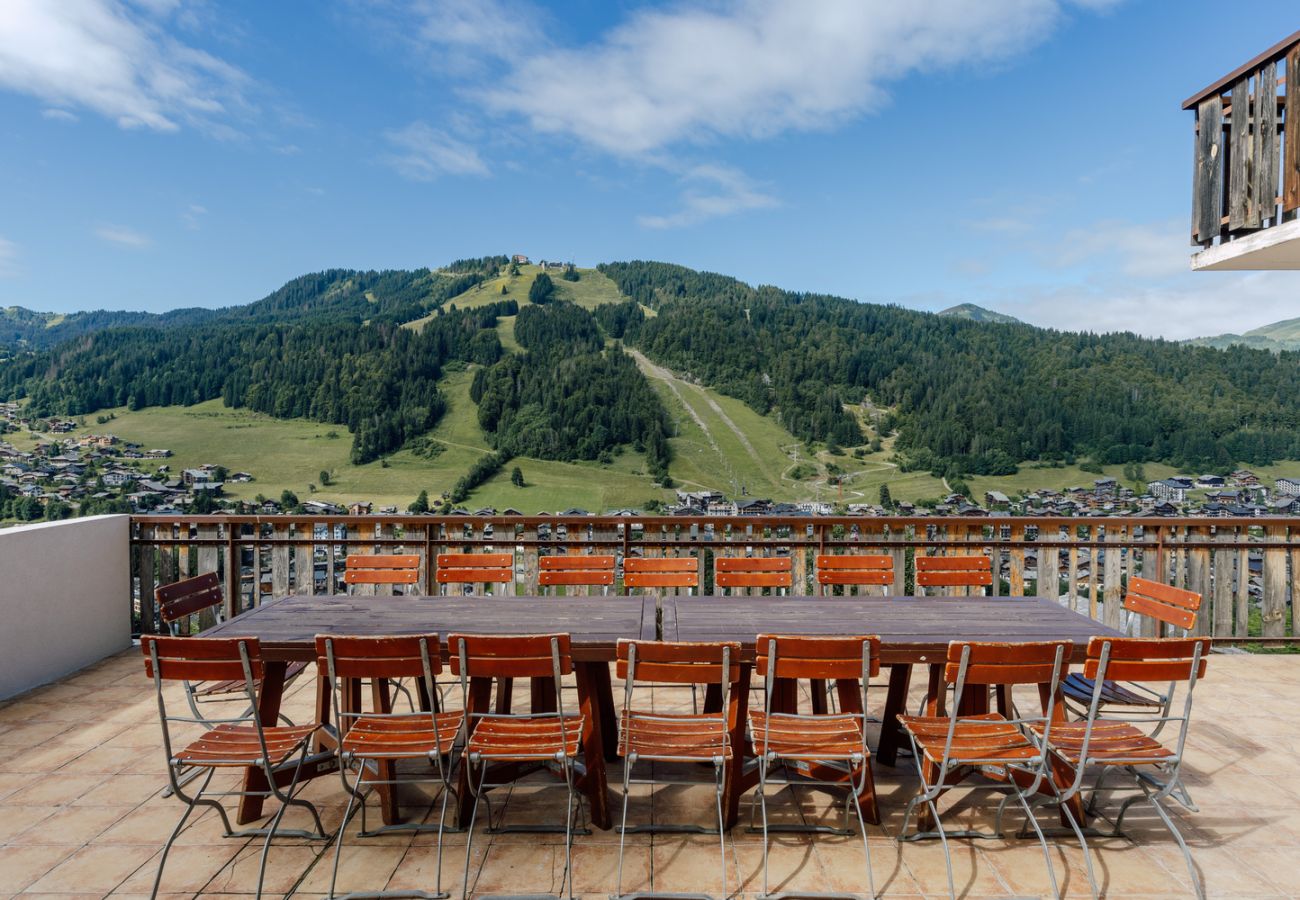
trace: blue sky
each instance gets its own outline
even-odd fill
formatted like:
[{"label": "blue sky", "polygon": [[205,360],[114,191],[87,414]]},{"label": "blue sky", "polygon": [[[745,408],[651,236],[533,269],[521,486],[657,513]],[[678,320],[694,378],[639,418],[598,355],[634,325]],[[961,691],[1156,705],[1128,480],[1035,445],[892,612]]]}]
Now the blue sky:
[{"label": "blue sky", "polygon": [[252,301],[300,273],[321,269],[434,266],[464,256],[517,252],[584,263],[633,258],[663,259],[763,283],[932,309],[971,300],[1043,325],[1183,337],[1247,328],[1300,314],[1297,273],[1188,273],[1192,120],[1180,100],[1298,28],[1290,4],[1187,0],[687,0],[665,4],[609,0],[320,0],[270,3],[197,0],[6,0],[0,6],[0,304],[55,311],[216,306]]}]

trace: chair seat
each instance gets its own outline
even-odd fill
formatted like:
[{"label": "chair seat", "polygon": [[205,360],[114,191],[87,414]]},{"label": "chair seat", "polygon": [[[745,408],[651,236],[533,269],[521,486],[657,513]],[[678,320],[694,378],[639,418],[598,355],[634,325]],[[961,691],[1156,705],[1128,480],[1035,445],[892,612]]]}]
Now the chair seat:
[{"label": "chair seat", "polygon": [[730,738],[722,714],[668,714],[626,710],[622,716],[618,751],[620,756],[636,755],[640,759],[648,760],[709,762],[730,755]]},{"label": "chair seat", "polygon": [[768,714],[763,711],[752,711],[749,716],[754,750],[760,754],[765,746],[769,752],[780,758],[811,761],[846,760],[864,754],[864,743],[860,720],[853,716],[840,715],[798,716],[786,714]]},{"label": "chair seat", "polygon": [[[1006,763],[1032,759],[1039,756],[1040,752],[1018,726],[1009,722],[998,712],[962,717],[957,724],[952,743],[949,759],[959,764]],[[899,716],[899,722],[915,739],[917,746],[931,762],[941,765],[951,723],[949,717]]]},{"label": "chair seat", "polygon": [[[250,725],[222,724],[209,731],[175,755],[173,759],[177,762],[192,766],[247,766],[263,764],[263,754],[256,727]],[[273,767],[280,765],[296,753],[317,729],[317,725],[267,727],[263,729],[268,757],[264,763]]]},{"label": "chair seat", "polygon": [[464,717],[462,710],[436,713],[437,731],[435,735],[433,720],[427,712],[393,717],[362,716],[356,719],[342,742],[342,752],[367,759],[390,759],[442,755],[450,753],[458,736]]},{"label": "chair seat", "polygon": [[[1087,762],[1102,765],[1121,765],[1137,763],[1156,763],[1175,758],[1177,754],[1143,732],[1132,723],[1098,718],[1094,723],[1092,736],[1087,751]],[[1072,765],[1079,765],[1087,723],[1054,723],[1050,729],[1048,743],[1056,753]],[[1037,724],[1032,727],[1040,735],[1044,729]]]},{"label": "chair seat", "polygon": [[[246,682],[242,679],[219,681],[208,681],[191,683],[191,688],[196,697],[210,697],[228,694],[237,694],[244,695],[246,691]],[[291,663],[287,666],[284,686],[288,687],[305,670],[309,663],[300,661]],[[260,687],[259,681],[256,686]]]},{"label": "chair seat", "polygon": [[551,759],[561,754],[573,759],[578,754],[585,718],[580,714],[564,714],[562,730],[560,717],[546,716],[514,718],[483,717],[478,720],[467,743],[466,752],[487,759],[507,761],[523,761]]},{"label": "chair seat", "polygon": [[[1163,707],[1163,702],[1155,697],[1135,692],[1114,681],[1107,680],[1103,682],[1100,700],[1101,706],[1129,706],[1159,708]],[[1083,704],[1088,704],[1092,702],[1095,685],[1095,680],[1075,672],[1063,680],[1061,686],[1063,693],[1069,698]]]}]

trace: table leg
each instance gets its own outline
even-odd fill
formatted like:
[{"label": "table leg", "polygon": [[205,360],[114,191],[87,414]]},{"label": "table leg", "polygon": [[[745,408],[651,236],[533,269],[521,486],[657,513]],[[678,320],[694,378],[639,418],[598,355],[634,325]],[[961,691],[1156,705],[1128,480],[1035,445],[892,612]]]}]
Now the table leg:
[{"label": "table leg", "polygon": [[[865,820],[873,824],[880,824],[880,818],[875,789],[871,759],[869,755],[862,764],[865,768],[863,786],[859,796],[859,800]],[[859,682],[850,680],[838,680],[835,685],[839,701],[840,710],[844,713],[859,714],[863,712]],[[851,771],[848,781],[852,785],[853,778]]]},{"label": "table leg", "polygon": [[597,710],[600,718],[605,760],[611,762],[618,759],[618,714],[615,707],[612,691],[612,683],[609,665],[605,663],[592,663],[588,672],[590,686],[594,693]]},{"label": "table leg", "polygon": [[606,748],[603,736],[598,684],[602,674],[608,683],[608,664],[603,662],[581,662],[574,665],[581,711],[584,717],[583,734],[583,753],[586,772],[581,781],[581,786],[587,798],[592,825],[605,831],[612,827],[605,761]]},{"label": "table leg", "polygon": [[[1070,766],[1053,754],[1048,757],[1051,768],[1051,776],[1058,792],[1062,792],[1073,784],[1076,774]],[[1051,722],[1053,727],[1067,723],[1066,710],[1063,693],[1059,689],[1052,708]],[[1068,801],[1069,810],[1081,827],[1087,827],[1087,817],[1082,800],[1082,791]],[[1043,710],[1046,714],[1050,698],[1050,684],[1039,684],[1039,692]],[[1069,827],[1069,820],[1063,809],[1060,815],[1061,826]]]},{"label": "table leg", "polygon": [[[287,666],[287,662],[267,660],[263,662],[263,674],[258,701],[258,717],[264,727],[274,727],[277,723],[283,696]],[[260,767],[250,767],[245,770],[242,789],[245,793],[240,800],[237,818],[238,824],[246,824],[261,817],[265,797],[259,796],[249,796],[247,792],[267,792],[269,788],[265,774]]]},{"label": "table leg", "polygon": [[[385,825],[397,824],[400,820],[400,814],[396,786],[391,784],[376,784],[374,786],[379,798],[381,815]],[[371,682],[372,690],[372,702],[374,711],[386,714],[392,712],[392,705],[388,680],[383,678],[372,678]],[[376,780],[392,782],[396,772],[394,762],[390,760],[376,761]]]},{"label": "table leg", "polygon": [[911,664],[895,664],[888,667],[890,671],[889,680],[876,758],[879,762],[890,767],[897,765],[897,752],[903,740],[903,733],[897,716],[905,713],[912,669]]},{"label": "table leg", "polygon": [[734,719],[730,737],[731,757],[726,767],[724,786],[724,813],[726,828],[732,828],[738,820],[740,796],[743,791],[743,767],[745,758],[747,715],[752,666],[743,663],[739,668],[739,682],[732,686],[730,706],[734,709]]}]

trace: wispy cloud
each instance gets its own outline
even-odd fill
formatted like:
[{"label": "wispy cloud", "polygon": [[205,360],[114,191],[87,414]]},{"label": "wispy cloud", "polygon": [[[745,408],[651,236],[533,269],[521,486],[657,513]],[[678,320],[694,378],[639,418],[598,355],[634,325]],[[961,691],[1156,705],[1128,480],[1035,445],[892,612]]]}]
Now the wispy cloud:
[{"label": "wispy cloud", "polygon": [[394,42],[410,47],[424,64],[437,71],[458,76],[478,76],[529,52],[529,48],[549,46],[546,26],[549,18],[540,8],[527,0],[352,0],[360,18]]},{"label": "wispy cloud", "polygon": [[686,185],[680,197],[681,208],[668,214],[638,216],[638,221],[642,226],[655,229],[667,229],[693,225],[709,219],[737,214],[746,211],[779,206],[777,199],[761,190],[743,173],[733,168],[716,165],[698,165],[681,175],[681,181]]},{"label": "wispy cloud", "polygon": [[1134,278],[1153,279],[1175,276],[1190,271],[1190,254],[1186,220],[1171,220],[1155,223],[1136,223],[1119,220],[1105,220],[1093,224],[1087,228],[1069,230],[1053,253],[1053,262],[1064,269],[1101,260],[1113,265],[1116,261],[1121,272]]},{"label": "wispy cloud", "polygon": [[0,236],[0,277],[9,277],[17,274],[18,246],[13,242]]},{"label": "wispy cloud", "polygon": [[153,241],[148,235],[124,225],[107,224],[98,227],[94,230],[94,234],[103,241],[123,247],[133,249],[143,249],[152,245]]},{"label": "wispy cloud", "polygon": [[75,123],[79,121],[79,117],[73,113],[65,109],[57,108],[47,108],[41,111],[42,117],[48,120],[69,123]]},{"label": "wispy cloud", "polygon": [[[795,5],[784,0],[698,0],[661,9],[641,9],[588,46],[549,48],[512,57],[515,65],[502,81],[479,92],[495,111],[524,117],[536,131],[565,135],[619,156],[641,156],[676,145],[727,138],[764,139],[787,131],[830,128],[881,107],[887,100],[886,86],[914,72],[1009,58],[1044,40],[1062,18],[1068,0],[936,0],[904,4],[893,0],[813,0]],[[489,41],[493,25],[476,17],[466,28]]]},{"label": "wispy cloud", "polygon": [[431,181],[442,175],[489,175],[488,167],[474,147],[422,122],[414,122],[404,128],[386,131],[383,136],[393,150],[381,156],[381,160],[404,177],[416,181]]},{"label": "wispy cloud", "polygon": [[192,230],[200,230],[202,218],[207,215],[208,211],[204,206],[197,204],[190,204],[181,214],[181,220],[187,229]]},{"label": "wispy cloud", "polygon": [[64,107],[81,107],[111,118],[122,127],[174,131],[186,124],[223,137],[234,133],[226,118],[249,106],[245,96],[252,82],[241,70],[208,53],[179,41],[168,31],[168,21],[179,5],[171,0],[146,0],[129,4],[115,0],[5,0],[0,6],[0,87],[34,96],[59,108],[47,111],[47,117],[58,118]]}]

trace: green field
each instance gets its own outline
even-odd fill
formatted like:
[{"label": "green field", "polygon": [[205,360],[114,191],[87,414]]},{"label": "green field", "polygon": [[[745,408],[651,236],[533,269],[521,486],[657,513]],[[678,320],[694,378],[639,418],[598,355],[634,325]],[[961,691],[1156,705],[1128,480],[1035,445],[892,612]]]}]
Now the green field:
[{"label": "green field", "polygon": [[[528,295],[534,279],[543,270],[535,265],[519,266],[520,275],[503,274],[482,283],[448,301],[447,308],[470,309],[513,298],[521,307],[529,304]],[[598,270],[579,268],[580,281],[569,282],[562,279],[557,271],[551,273],[557,297],[571,301],[589,310],[605,303],[618,302],[623,299],[615,283]],[[437,314],[431,314],[407,323],[403,327],[419,329]],[[503,285],[507,292],[501,293]]]}]

